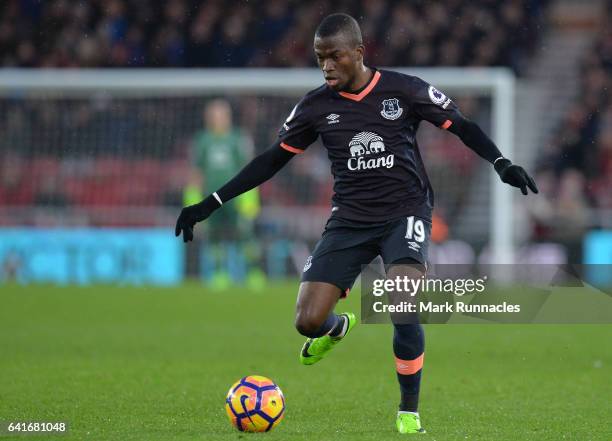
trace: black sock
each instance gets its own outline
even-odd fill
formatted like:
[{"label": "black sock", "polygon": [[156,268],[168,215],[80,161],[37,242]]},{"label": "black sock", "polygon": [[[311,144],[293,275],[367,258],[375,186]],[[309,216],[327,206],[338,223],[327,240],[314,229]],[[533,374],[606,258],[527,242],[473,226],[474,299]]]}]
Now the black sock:
[{"label": "black sock", "polygon": [[396,362],[397,377],[400,386],[401,398],[399,409],[401,411],[417,412],[424,350],[424,335],[422,326],[419,324],[407,324],[403,325],[395,324],[393,345]]},{"label": "black sock", "polygon": [[330,331],[335,329],[338,325],[339,319],[341,317],[333,313],[331,313],[326,319],[324,323],[316,330],[312,332],[306,332],[300,331],[301,334],[310,338],[316,338],[321,337],[330,333]]},{"label": "black sock", "polygon": [[417,412],[418,406],[419,397],[418,393],[416,394],[409,394],[405,393],[404,389],[401,388],[401,400],[399,406],[399,411]]},{"label": "black sock", "polygon": [[341,335],[344,329],[347,319],[345,315],[337,315],[338,319],[336,324],[330,331],[328,335],[332,337],[337,337]]}]

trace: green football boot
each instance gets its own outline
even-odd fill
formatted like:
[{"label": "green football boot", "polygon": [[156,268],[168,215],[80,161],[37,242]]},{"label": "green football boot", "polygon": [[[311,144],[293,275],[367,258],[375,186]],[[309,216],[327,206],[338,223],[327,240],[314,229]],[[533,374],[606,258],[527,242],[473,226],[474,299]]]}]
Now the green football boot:
[{"label": "green football boot", "polygon": [[404,434],[422,433],[426,433],[425,429],[421,427],[420,419],[419,415],[411,413],[403,412],[398,412],[396,423],[397,429],[399,433]]},{"label": "green football boot", "polygon": [[332,350],[334,346],[347,336],[356,323],[356,318],[353,313],[348,312],[339,315],[346,317],[348,321],[348,326],[345,334],[341,337],[332,337],[328,335],[325,335],[321,337],[313,338],[308,338],[302,348],[300,355],[300,362],[304,365],[311,365],[321,360],[328,352]]}]

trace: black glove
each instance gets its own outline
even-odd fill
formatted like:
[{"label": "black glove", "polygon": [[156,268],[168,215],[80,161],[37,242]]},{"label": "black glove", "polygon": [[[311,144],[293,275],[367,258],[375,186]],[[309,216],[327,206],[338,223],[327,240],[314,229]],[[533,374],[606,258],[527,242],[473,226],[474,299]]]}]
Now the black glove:
[{"label": "black glove", "polygon": [[209,196],[198,204],[193,205],[183,208],[177,220],[175,231],[175,236],[179,237],[182,231],[183,234],[183,240],[185,243],[193,240],[193,228],[195,224],[208,218],[220,205],[218,201],[213,196]]},{"label": "black glove", "polygon": [[533,193],[537,194],[538,190],[534,180],[526,172],[522,167],[515,165],[509,160],[505,158],[501,158],[494,163],[494,167],[503,182],[515,187],[520,188],[524,196],[528,194],[527,188],[531,189]]}]

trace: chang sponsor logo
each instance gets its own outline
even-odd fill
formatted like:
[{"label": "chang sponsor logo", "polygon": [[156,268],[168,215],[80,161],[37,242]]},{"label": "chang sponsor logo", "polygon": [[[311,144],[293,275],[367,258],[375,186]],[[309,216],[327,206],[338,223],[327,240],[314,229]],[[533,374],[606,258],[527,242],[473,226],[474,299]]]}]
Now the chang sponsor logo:
[{"label": "chang sponsor logo", "polygon": [[347,164],[349,170],[354,171],[381,168],[379,167],[391,168],[394,164],[394,154],[380,155],[386,151],[385,145],[381,136],[372,132],[360,132],[352,138],[349,144],[349,150],[351,154]]}]

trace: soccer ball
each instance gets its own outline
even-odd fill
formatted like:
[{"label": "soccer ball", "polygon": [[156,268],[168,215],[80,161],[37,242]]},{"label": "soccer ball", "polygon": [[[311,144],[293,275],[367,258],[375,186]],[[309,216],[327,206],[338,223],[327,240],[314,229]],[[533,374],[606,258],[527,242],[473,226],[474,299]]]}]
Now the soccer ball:
[{"label": "soccer ball", "polygon": [[260,375],[251,375],[243,378],[232,385],[227,395],[225,408],[231,424],[240,431],[251,432],[261,432],[268,431],[279,424],[284,415],[285,403],[283,394],[279,387],[270,379]]}]

